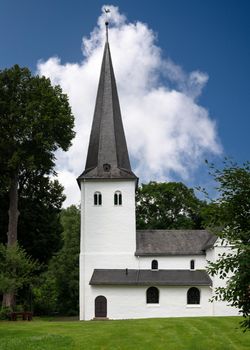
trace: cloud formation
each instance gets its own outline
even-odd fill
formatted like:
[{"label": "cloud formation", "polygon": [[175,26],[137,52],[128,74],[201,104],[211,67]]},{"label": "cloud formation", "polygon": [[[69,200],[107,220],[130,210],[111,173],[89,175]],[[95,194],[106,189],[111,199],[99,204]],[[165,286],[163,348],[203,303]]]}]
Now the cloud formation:
[{"label": "cloud formation", "polygon": [[[139,22],[129,23],[124,15],[120,13],[117,7],[106,5],[110,10],[110,19],[109,40],[118,89],[124,126],[130,155],[135,173],[139,176],[141,181],[173,179],[175,175],[184,180],[188,179],[204,158],[207,153],[220,154],[221,148],[217,135],[215,122],[211,118],[207,110],[198,104],[198,99],[208,80],[208,74],[198,71],[187,73],[170,59],[164,58],[160,49],[156,44],[156,37],[153,31],[144,23]],[[53,57],[44,62],[38,62],[37,69],[39,74],[50,78],[53,84],[60,84],[64,92],[68,94],[75,120],[76,137],[70,150],[64,154],[58,151],[57,158],[57,168],[59,180],[64,185],[67,197],[66,206],[80,201],[80,194],[75,179],[84,169],[90,131],[93,115],[98,82],[105,39],[105,28],[106,14],[103,13],[98,19],[96,26],[88,38],[84,37],[82,42],[83,62],[61,64],[59,57]]]}]

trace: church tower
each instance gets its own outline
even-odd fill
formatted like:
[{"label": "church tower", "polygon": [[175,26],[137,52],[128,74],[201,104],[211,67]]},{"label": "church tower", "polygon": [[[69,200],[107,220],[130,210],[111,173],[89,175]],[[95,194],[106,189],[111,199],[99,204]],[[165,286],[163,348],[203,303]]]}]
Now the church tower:
[{"label": "church tower", "polygon": [[134,255],[136,238],[135,209],[135,190],[138,179],[131,169],[122,120],[115,78],[112,63],[108,38],[108,23],[106,23],[106,38],[95,107],[85,169],[77,179],[81,190],[81,236],[80,259],[80,320],[90,319],[94,318],[94,309],[95,297],[89,283],[94,269],[131,268],[135,259]]}]

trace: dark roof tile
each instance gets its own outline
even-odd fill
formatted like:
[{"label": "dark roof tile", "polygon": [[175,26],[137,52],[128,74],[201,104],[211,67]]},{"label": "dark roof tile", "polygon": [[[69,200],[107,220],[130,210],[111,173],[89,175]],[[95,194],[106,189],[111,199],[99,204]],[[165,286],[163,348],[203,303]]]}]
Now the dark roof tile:
[{"label": "dark roof tile", "polygon": [[196,270],[192,271],[188,270],[154,270],[112,269],[95,269],[92,276],[89,284],[92,285],[142,285],[148,286],[152,285],[163,286],[211,286],[212,282],[210,278],[205,270]]},{"label": "dark roof tile", "polygon": [[107,41],[105,45],[97,96],[92,126],[86,163],[85,170],[78,178],[78,182],[82,179],[96,179],[100,178],[105,179],[119,178],[124,179],[133,179],[137,180],[137,178],[131,169],[125,136],[122,121],[116,84],[110,52],[109,44]]},{"label": "dark roof tile", "polygon": [[200,255],[205,254],[205,250],[213,246],[217,238],[217,237],[212,234],[208,231],[204,230],[137,230],[136,235],[136,250],[135,255],[140,256],[157,256],[180,255]]}]

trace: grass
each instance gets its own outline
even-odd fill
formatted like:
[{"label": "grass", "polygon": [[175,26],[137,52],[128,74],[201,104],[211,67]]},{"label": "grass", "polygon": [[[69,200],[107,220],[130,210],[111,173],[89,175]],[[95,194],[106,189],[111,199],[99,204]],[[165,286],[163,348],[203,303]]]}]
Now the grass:
[{"label": "grass", "polygon": [[213,350],[250,349],[250,332],[243,333],[239,327],[239,317],[204,317],[200,318],[176,318],[154,319],[127,320],[115,321],[85,321],[85,322],[48,319],[36,319],[30,322],[26,321],[0,321],[0,350],[69,350],[82,349],[90,350],[94,349],[103,350],[109,349],[114,350],[126,349],[141,350],[153,349],[182,350]]}]

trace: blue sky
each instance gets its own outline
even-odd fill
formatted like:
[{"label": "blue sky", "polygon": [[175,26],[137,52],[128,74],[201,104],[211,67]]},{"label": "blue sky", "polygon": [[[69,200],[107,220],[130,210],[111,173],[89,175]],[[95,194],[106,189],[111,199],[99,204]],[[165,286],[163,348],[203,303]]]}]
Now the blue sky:
[{"label": "blue sky", "polygon": [[[249,84],[250,74],[250,2],[246,0],[223,0],[217,1],[213,0],[205,1],[193,0],[135,1],[113,1],[108,3],[119,7],[119,11],[126,16],[129,23],[134,23],[138,21],[145,23],[156,35],[155,45],[160,48],[162,57],[172,61],[186,72],[200,71],[207,74],[209,78],[198,97],[198,104],[206,109],[211,119],[217,123],[217,135],[223,149],[222,155],[232,156],[235,160],[240,162],[249,159],[250,99],[250,88]],[[101,13],[101,8],[106,2],[100,1],[33,0],[1,0],[0,5],[0,69],[9,67],[16,63],[22,66],[27,66],[35,73],[39,60],[47,61],[53,56],[59,57],[61,66],[66,63],[79,63],[84,59],[81,49],[82,37],[89,37]],[[164,76],[160,77],[163,84],[171,84],[164,81]],[[212,154],[211,159],[219,156]],[[203,156],[209,158],[209,152]],[[189,178],[187,182],[193,185]],[[197,178],[199,172],[193,177]]]}]

